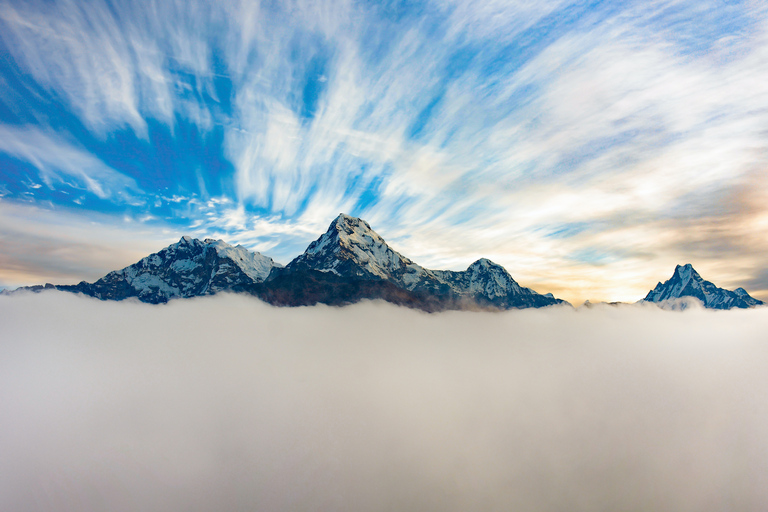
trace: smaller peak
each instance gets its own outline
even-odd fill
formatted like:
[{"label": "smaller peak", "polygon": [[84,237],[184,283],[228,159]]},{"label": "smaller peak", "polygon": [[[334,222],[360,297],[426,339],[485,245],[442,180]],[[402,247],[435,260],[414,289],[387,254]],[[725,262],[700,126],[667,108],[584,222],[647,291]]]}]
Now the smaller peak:
[{"label": "smaller peak", "polygon": [[183,236],[182,236],[179,242],[181,244],[189,244],[193,242],[193,238],[187,235]]},{"label": "smaller peak", "polygon": [[205,244],[211,244],[219,242],[223,242],[223,240],[217,239],[207,238],[203,240]]},{"label": "smaller peak", "polygon": [[744,288],[740,287],[739,287],[734,290],[734,291],[737,295],[742,296],[748,296],[748,293]]}]

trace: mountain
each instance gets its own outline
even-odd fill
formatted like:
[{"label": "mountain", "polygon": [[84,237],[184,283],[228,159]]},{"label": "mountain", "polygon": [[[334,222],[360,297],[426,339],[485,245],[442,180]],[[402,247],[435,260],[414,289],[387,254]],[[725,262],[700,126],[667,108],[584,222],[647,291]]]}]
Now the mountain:
[{"label": "mountain", "polygon": [[763,304],[763,302],[750,296],[742,287],[732,291],[720,288],[708,281],[704,280],[690,264],[676,266],[673,276],[664,283],[658,283],[656,287],[647,294],[643,301],[659,303],[673,299],[677,299],[685,297],[694,297],[700,300],[706,308],[717,309],[747,308]]},{"label": "mountain", "polygon": [[268,257],[212,239],[202,241],[188,237],[121,270],[112,272],[93,283],[82,282],[76,285],[51,285],[27,287],[31,292],[53,288],[83,294],[106,300],[122,300],[132,296],[149,303],[163,303],[171,299],[213,294],[222,291],[250,293],[273,305],[294,306],[318,304],[343,305],[366,299],[378,299],[427,311],[459,309],[503,310],[513,308],[542,307],[565,302],[549,294],[543,295],[519,285],[503,267],[487,259],[481,259],[473,263],[464,271],[429,270],[396,252],[362,219],[340,214],[320,237],[309,245],[305,252],[283,267]]},{"label": "mountain", "polygon": [[180,241],[144,258],[138,262],[123,269],[112,272],[93,283],[82,282],[76,285],[61,285],[54,287],[61,290],[81,293],[102,299],[121,300],[130,297],[136,297],[143,302],[162,303],[174,298],[207,295],[230,289],[238,285],[257,283],[265,280],[273,268],[281,266],[270,258],[250,251],[239,245],[234,247],[220,240],[206,239],[202,241],[185,236]]},{"label": "mountain", "polygon": [[541,307],[564,302],[549,295],[541,295],[516,283],[504,268],[486,259],[477,260],[465,271],[443,271],[426,269],[395,251],[362,219],[340,214],[331,224],[326,232],[308,246],[307,250],[282,269],[275,269],[263,285],[254,286],[247,290],[269,302],[284,305],[305,305],[319,302],[329,304],[346,304],[365,298],[378,298],[430,311],[446,309],[505,309],[527,307]]}]

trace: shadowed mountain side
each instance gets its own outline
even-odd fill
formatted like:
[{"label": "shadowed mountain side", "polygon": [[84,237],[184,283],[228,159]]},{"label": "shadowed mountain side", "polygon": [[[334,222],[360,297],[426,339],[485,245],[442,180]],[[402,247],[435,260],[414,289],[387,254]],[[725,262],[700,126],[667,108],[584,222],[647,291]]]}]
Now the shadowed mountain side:
[{"label": "shadowed mountain side", "polygon": [[[272,305],[279,306],[308,306],[319,304],[338,306],[348,305],[364,300],[383,300],[394,304],[431,312],[450,310],[470,310],[499,311],[511,308],[505,303],[495,303],[482,297],[473,297],[457,294],[446,286],[438,290],[407,290],[390,281],[371,279],[348,279],[332,273],[312,270],[293,272],[278,272],[266,282],[234,286],[231,291],[249,293]],[[520,308],[549,306],[564,301],[554,301],[548,297],[536,294],[512,307]]]}]

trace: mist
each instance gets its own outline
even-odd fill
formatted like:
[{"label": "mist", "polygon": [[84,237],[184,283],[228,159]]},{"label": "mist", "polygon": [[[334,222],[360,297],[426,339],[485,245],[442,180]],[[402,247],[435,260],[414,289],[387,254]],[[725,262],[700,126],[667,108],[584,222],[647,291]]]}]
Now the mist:
[{"label": "mist", "polygon": [[9,511],[382,510],[458,511],[471,510],[580,511],[607,510],[767,510],[768,498],[768,308],[722,312],[693,308],[665,312],[653,306],[559,307],[498,313],[454,312],[429,314],[371,301],[348,307],[274,308],[249,297],[229,295],[174,301],[161,307],[131,302],[105,302],[61,292],[0,296],[0,509]]}]

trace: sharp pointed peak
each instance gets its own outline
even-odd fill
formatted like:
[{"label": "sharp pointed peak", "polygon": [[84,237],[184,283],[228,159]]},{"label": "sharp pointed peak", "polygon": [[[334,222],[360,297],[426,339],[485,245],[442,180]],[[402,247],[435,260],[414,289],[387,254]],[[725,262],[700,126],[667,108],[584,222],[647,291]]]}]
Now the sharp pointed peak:
[{"label": "sharp pointed peak", "polygon": [[677,265],[674,272],[673,277],[676,275],[683,279],[686,279],[690,277],[694,277],[694,278],[698,277],[700,280],[700,276],[690,263],[687,263],[683,265]]},{"label": "sharp pointed peak", "polygon": [[363,219],[346,214],[341,213],[331,222],[329,229],[339,230],[340,228],[351,229],[362,229],[372,231],[371,226]]}]

